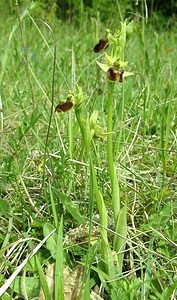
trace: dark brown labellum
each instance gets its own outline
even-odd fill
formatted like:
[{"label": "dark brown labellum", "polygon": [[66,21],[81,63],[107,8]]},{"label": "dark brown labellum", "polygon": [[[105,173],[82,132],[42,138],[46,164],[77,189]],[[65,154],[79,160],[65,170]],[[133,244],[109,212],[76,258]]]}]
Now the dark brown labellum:
[{"label": "dark brown labellum", "polygon": [[106,49],[109,45],[108,40],[106,39],[100,39],[98,44],[96,44],[94,48],[94,52],[97,53],[102,51]]},{"label": "dark brown labellum", "polygon": [[61,102],[56,106],[55,111],[56,112],[66,112],[70,110],[73,106],[73,103],[71,101],[67,101],[65,102]]},{"label": "dark brown labellum", "polygon": [[107,76],[108,80],[113,81],[118,81],[120,83],[124,82],[123,81],[123,75],[124,71],[123,68],[120,68],[110,67],[107,72]]},{"label": "dark brown labellum", "polygon": [[117,81],[117,71],[113,69],[115,68],[111,67],[110,67],[107,72],[107,78],[111,81]]}]

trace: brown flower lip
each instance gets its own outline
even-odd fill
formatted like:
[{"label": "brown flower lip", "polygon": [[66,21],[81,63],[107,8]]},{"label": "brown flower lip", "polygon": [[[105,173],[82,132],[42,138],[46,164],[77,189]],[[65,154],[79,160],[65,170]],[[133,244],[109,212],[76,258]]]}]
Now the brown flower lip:
[{"label": "brown flower lip", "polygon": [[94,52],[97,53],[102,51],[106,49],[109,45],[108,40],[106,39],[100,39],[98,44],[96,44],[94,48]]},{"label": "brown flower lip", "polygon": [[67,112],[73,107],[73,103],[71,101],[67,101],[65,102],[61,102],[56,106],[55,111],[56,112]]},{"label": "brown flower lip", "polygon": [[120,68],[118,68],[110,67],[107,72],[107,76],[108,80],[113,81],[113,82],[118,81],[120,83],[124,82],[123,81],[123,76],[124,70]]}]

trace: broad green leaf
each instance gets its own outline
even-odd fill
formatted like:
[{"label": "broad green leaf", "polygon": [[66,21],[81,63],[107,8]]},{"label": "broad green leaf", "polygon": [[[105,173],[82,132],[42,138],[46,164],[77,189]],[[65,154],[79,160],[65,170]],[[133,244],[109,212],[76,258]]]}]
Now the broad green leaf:
[{"label": "broad green leaf", "polygon": [[[17,276],[14,281],[11,287],[15,293],[25,296],[27,292],[27,294],[30,299],[33,298],[37,297],[39,293],[40,287],[39,279],[35,277],[27,277]],[[25,287],[25,292],[24,289],[24,285]]]},{"label": "broad green leaf", "polygon": [[1,298],[1,300],[12,300],[11,294],[10,296],[9,294],[5,292]]},{"label": "broad green leaf", "polygon": [[[46,246],[47,248],[50,252],[53,258],[55,259],[56,255],[56,236],[53,234],[46,242]],[[54,230],[54,226],[53,226],[49,223],[45,223],[43,227],[43,232],[45,237],[51,232]]]},{"label": "broad green leaf", "polygon": [[85,224],[85,218],[83,214],[82,216],[79,210],[78,206],[75,205],[72,201],[70,197],[62,193],[59,193],[60,200],[62,201],[66,209],[79,224]]}]

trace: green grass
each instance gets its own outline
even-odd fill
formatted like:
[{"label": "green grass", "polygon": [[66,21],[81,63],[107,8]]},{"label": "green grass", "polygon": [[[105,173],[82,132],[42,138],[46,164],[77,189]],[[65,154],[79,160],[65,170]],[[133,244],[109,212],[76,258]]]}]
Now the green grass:
[{"label": "green grass", "polygon": [[[120,24],[102,24],[99,19],[82,18],[82,26],[57,20],[50,26],[34,17],[37,9],[32,7],[30,14],[26,11],[21,21],[23,40],[22,40],[17,16],[8,16],[2,25],[0,67],[0,93],[2,105],[0,116],[0,141],[1,145],[0,158],[0,286],[6,283],[8,279],[28,256],[30,258],[1,299],[13,299],[20,295],[30,299],[37,299],[42,287],[46,299],[64,299],[69,285],[71,294],[74,288],[78,299],[87,299],[101,288],[100,296],[104,299],[175,299],[177,282],[176,271],[176,215],[177,209],[176,142],[177,93],[176,88],[176,44],[177,32],[175,28],[158,32],[150,25],[135,21],[134,31],[129,37],[124,53],[124,60],[129,62],[127,69],[135,73],[132,77],[125,78],[123,86],[116,82],[113,93],[113,108],[112,127],[108,121],[108,87],[106,75],[99,68],[96,61],[101,59],[92,51],[99,38],[105,38],[107,26],[113,31],[120,28]],[[67,99],[69,91],[76,93],[75,106],[70,112],[57,114],[50,108]],[[56,228],[56,232],[38,250],[37,254],[31,258],[34,248]],[[116,198],[120,199],[121,208],[116,226],[114,226]],[[53,279],[53,296],[50,287],[48,269],[56,270]],[[111,175],[109,159],[109,151],[113,152],[115,171]],[[93,133],[106,133],[108,127],[109,136],[104,138],[93,137]],[[94,111],[98,111],[98,120],[92,118],[92,129],[90,117]],[[54,41],[56,45],[56,62],[54,52]]]}]

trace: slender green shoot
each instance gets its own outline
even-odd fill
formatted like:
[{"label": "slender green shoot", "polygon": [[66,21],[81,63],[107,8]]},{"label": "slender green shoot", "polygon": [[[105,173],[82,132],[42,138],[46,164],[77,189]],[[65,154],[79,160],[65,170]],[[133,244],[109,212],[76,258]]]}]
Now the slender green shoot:
[{"label": "slender green shoot", "polygon": [[63,245],[63,217],[62,215],[58,229],[57,236],[56,254],[55,271],[55,300],[62,299],[60,300],[64,300],[64,277],[63,272],[64,264]]}]

